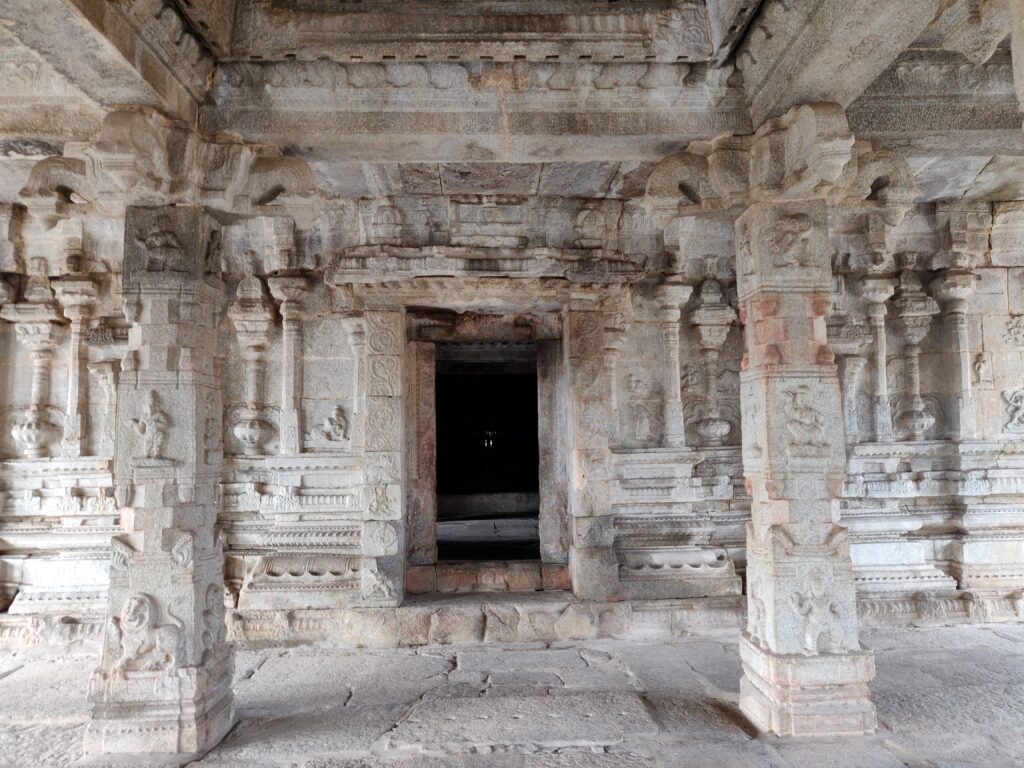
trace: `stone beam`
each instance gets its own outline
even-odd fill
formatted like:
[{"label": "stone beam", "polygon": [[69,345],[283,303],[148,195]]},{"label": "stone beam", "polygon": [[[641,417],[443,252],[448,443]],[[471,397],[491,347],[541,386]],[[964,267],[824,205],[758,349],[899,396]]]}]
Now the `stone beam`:
[{"label": "stone beam", "polygon": [[204,0],[200,3],[189,0],[179,0],[177,7],[193,29],[218,59],[229,55],[237,0]]},{"label": "stone beam", "polygon": [[682,64],[512,63],[337,63],[322,61],[263,64],[239,63],[219,69],[200,123],[208,133],[231,132],[249,141],[301,147],[322,159],[430,163],[453,161],[599,161],[660,159],[695,139],[750,130],[741,90],[717,82],[716,70]]},{"label": "stone beam", "polygon": [[900,56],[849,108],[850,124],[857,137],[912,155],[948,156],[1024,155],[1024,134],[1021,130],[1020,106],[1015,95],[1011,58],[1008,51],[999,51],[984,64],[973,64],[958,54],[937,49],[917,49]]},{"label": "stone beam", "polygon": [[157,107],[191,123],[195,122],[214,63],[203,44],[172,7],[155,0],[140,0],[124,3],[110,3],[97,0],[6,0],[3,15],[11,32],[90,98],[105,106],[142,105]]},{"label": "stone beam", "polygon": [[481,60],[580,60],[644,62],[706,61],[711,53],[706,4],[692,0],[640,0],[631,3],[539,2],[532,0],[501,4],[470,0],[453,5],[424,1],[386,0],[339,8],[340,4],[317,0],[286,4],[263,0],[239,4],[231,52],[237,60],[256,56],[271,61],[293,56],[301,60],[328,58],[339,61]]},{"label": "stone beam", "polygon": [[767,0],[737,52],[737,66],[742,72],[755,126],[801,103],[836,102],[845,107],[855,100],[925,29],[934,17],[940,0],[906,0],[897,3],[886,0],[819,0],[797,3],[786,0]]}]

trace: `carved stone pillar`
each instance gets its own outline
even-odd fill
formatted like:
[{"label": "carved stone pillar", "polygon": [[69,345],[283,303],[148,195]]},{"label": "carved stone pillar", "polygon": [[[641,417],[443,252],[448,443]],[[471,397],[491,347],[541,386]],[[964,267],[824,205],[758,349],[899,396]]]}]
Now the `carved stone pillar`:
[{"label": "carved stone pillar", "polygon": [[972,382],[972,364],[968,328],[968,300],[975,290],[976,276],[968,270],[947,269],[931,285],[933,293],[945,309],[944,319],[948,342],[956,363],[950,368],[954,379],[951,384],[956,408],[950,412],[950,435],[953,439],[962,440],[973,439],[976,435],[974,417]]},{"label": "carved stone pillar", "polygon": [[56,324],[62,320],[53,302],[53,295],[47,278],[42,273],[29,278],[23,302],[3,305],[0,317],[15,324],[16,339],[29,350],[31,357],[31,385],[29,405],[14,414],[11,435],[25,458],[37,458],[47,455],[50,444],[59,430],[53,419],[56,410],[50,405],[52,363],[56,344]]},{"label": "carved stone pillar", "polygon": [[205,258],[216,225],[199,207],[129,208],[126,210],[124,299],[132,325],[118,390],[115,480],[125,533],[113,538],[108,615],[100,663],[89,684],[93,715],[85,736],[85,755],[116,754],[200,755],[222,739],[234,721],[231,686],[234,655],[225,641],[223,559],[215,531],[222,454],[203,449],[209,416],[220,424],[221,389],[215,368],[216,325],[224,295],[218,267]]},{"label": "carved stone pillar", "polygon": [[721,415],[718,400],[718,378],[720,353],[737,315],[734,309],[726,302],[722,288],[718,281],[708,279],[700,286],[698,307],[691,313],[690,322],[697,331],[704,371],[704,394],[705,402],[695,428],[702,445],[714,446],[723,445],[732,427]]},{"label": "carved stone pillar", "polygon": [[659,303],[659,317],[666,354],[665,365],[666,374],[664,388],[664,439],[666,447],[682,448],[686,445],[684,419],[681,394],[680,359],[680,328],[681,308],[686,302],[692,292],[691,286],[674,283],[665,283],[656,288],[656,299]]},{"label": "carved stone pillar", "polygon": [[921,352],[920,344],[928,334],[933,316],[940,311],[935,300],[925,294],[918,273],[908,266],[901,274],[899,280],[899,292],[895,301],[897,316],[897,327],[903,338],[905,390],[895,422],[905,437],[915,441],[922,440],[935,421],[935,416],[928,412],[921,396],[920,370],[919,359]]},{"label": "carved stone pillar", "polygon": [[66,409],[64,429],[62,440],[62,456],[76,458],[82,456],[82,441],[84,429],[83,419],[80,409],[86,398],[85,355],[84,337],[85,333],[85,322],[91,314],[91,308],[96,299],[97,289],[93,281],[87,278],[65,278],[58,281],[55,286],[58,300],[71,324]]},{"label": "carved stone pillar", "polygon": [[300,422],[302,394],[302,321],[300,301],[306,291],[306,279],[301,276],[278,276],[267,279],[273,297],[279,302],[282,319],[282,361],[280,434],[279,453],[283,455],[295,455],[303,450],[300,442],[301,428]]},{"label": "carved stone pillar", "polygon": [[265,355],[273,314],[265,298],[262,282],[252,274],[248,274],[239,282],[236,301],[229,307],[228,315],[235,328],[241,350],[243,365],[243,404],[233,414],[232,431],[247,456],[261,455],[264,442],[269,432],[269,426],[264,395],[265,367]]},{"label": "carved stone pillar", "polygon": [[853,140],[838,106],[819,105],[795,109],[757,130],[750,163],[753,202],[737,221],[737,274],[746,353],[741,378],[744,471],[752,503],[747,535],[748,625],[739,642],[743,673],[739,708],[758,728],[781,735],[828,735],[872,732],[876,721],[867,686],[874,673],[873,655],[859,647],[857,609],[848,533],[839,523],[839,502],[846,460],[837,373],[827,338],[826,319],[830,306],[831,255],[825,194],[850,160]]},{"label": "carved stone pillar", "polygon": [[895,290],[895,280],[875,277],[863,280],[862,295],[868,304],[868,314],[873,340],[874,359],[872,372],[873,380],[874,410],[874,437],[877,442],[892,442],[893,438],[892,414],[889,399],[887,369],[886,303]]},{"label": "carved stone pillar", "polygon": [[615,595],[618,588],[618,563],[614,550],[614,532],[611,501],[610,415],[604,377],[606,341],[605,337],[606,317],[597,298],[581,291],[571,298],[566,320],[567,373],[569,378],[571,467],[569,495],[569,512],[572,523],[572,542],[569,559],[573,585],[577,595],[586,599],[607,599]]},{"label": "carved stone pillar", "polygon": [[[363,601],[375,604],[401,604],[404,588],[404,554],[405,550],[403,480],[403,353],[405,345],[405,320],[402,310],[367,310],[364,315],[365,325],[364,387],[361,391],[365,429],[365,463],[363,553],[361,578]],[[385,542],[386,546],[373,549],[375,542]]]}]

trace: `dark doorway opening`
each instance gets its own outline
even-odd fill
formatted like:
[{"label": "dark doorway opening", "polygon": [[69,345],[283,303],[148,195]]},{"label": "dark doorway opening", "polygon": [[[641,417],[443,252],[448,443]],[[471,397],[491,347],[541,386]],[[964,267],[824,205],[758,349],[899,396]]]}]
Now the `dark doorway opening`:
[{"label": "dark doorway opening", "polygon": [[438,559],[446,561],[539,559],[539,471],[536,348],[532,344],[492,343],[484,344],[438,344],[436,368],[437,489],[438,509],[437,537]]}]

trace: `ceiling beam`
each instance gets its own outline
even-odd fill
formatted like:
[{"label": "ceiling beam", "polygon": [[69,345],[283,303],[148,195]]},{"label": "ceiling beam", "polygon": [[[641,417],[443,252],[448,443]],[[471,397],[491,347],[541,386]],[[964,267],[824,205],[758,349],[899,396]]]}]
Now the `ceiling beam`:
[{"label": "ceiling beam", "polygon": [[856,99],[932,22],[942,0],[808,0],[766,0],[737,51],[737,66],[742,71],[752,119],[756,127],[769,118],[780,116],[794,105],[819,102],[834,102],[846,107]]}]

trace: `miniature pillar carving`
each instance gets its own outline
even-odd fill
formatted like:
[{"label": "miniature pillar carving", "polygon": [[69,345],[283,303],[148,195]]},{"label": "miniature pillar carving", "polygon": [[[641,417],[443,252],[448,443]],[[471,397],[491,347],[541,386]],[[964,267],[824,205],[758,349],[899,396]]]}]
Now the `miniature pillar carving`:
[{"label": "miniature pillar carving", "polygon": [[726,302],[724,293],[718,281],[710,279],[701,284],[699,295],[699,306],[691,313],[690,322],[697,331],[704,371],[704,403],[695,426],[696,431],[703,445],[716,446],[724,444],[731,430],[730,422],[723,417],[718,404],[718,380],[720,352],[737,317],[735,310]]},{"label": "miniature pillar carving", "polygon": [[233,418],[232,432],[243,447],[244,453],[251,456],[260,454],[269,429],[264,394],[265,368],[265,355],[273,314],[264,296],[263,284],[259,278],[250,273],[241,280],[238,287],[236,301],[229,307],[228,315],[235,328],[241,350],[243,365],[243,393],[244,402]]},{"label": "miniature pillar carving", "polygon": [[892,414],[889,400],[887,370],[886,303],[895,290],[895,280],[882,278],[866,278],[863,283],[862,294],[868,305],[868,314],[873,340],[874,358],[872,372],[873,380],[875,440],[879,442],[892,442],[893,438]]},{"label": "miniature pillar carving", "polygon": [[56,283],[56,293],[65,315],[70,321],[70,346],[65,424],[62,440],[62,456],[74,458],[82,456],[82,442],[84,431],[83,417],[79,409],[86,397],[84,369],[85,365],[85,350],[84,346],[85,324],[91,313],[91,306],[95,303],[97,292],[95,284],[87,278],[65,278]]},{"label": "miniature pillar carving", "polygon": [[867,686],[874,673],[872,654],[859,649],[856,601],[848,533],[839,523],[839,504],[846,459],[836,365],[827,340],[826,317],[830,307],[831,266],[825,193],[850,161],[853,139],[841,110],[832,104],[797,108],[759,128],[751,151],[752,203],[736,222],[738,287],[744,330],[745,357],[741,380],[744,473],[752,501],[747,535],[748,625],[739,642],[744,674],[741,684],[740,709],[758,728],[781,735],[827,735],[872,732],[876,721]]},{"label": "miniature pillar carving", "polygon": [[15,413],[11,433],[22,455],[29,459],[47,455],[50,443],[59,429],[52,420],[52,415],[56,410],[50,404],[50,389],[52,362],[56,345],[56,325],[61,319],[53,301],[53,295],[49,282],[39,266],[35,275],[29,278],[23,302],[3,305],[0,317],[14,323],[16,338],[29,350],[31,357],[31,385],[29,405]]},{"label": "miniature pillar carving", "polygon": [[306,291],[306,282],[303,276],[278,276],[267,279],[271,293],[280,304],[282,324],[281,422],[279,452],[283,455],[292,455],[300,453],[302,449],[300,442],[301,427],[300,420],[302,396],[302,383],[301,362],[303,333],[300,301]]},{"label": "miniature pillar carving", "polygon": [[939,312],[936,301],[924,293],[919,274],[912,269],[912,264],[907,263],[899,278],[899,291],[895,302],[897,314],[897,325],[904,342],[903,352],[904,358],[905,393],[895,421],[905,436],[912,440],[922,440],[935,421],[935,416],[928,412],[921,396],[920,365],[921,343],[928,334],[933,316]]},{"label": "miniature pillar carving", "polygon": [[115,485],[126,532],[113,538],[108,613],[100,663],[90,682],[92,717],[85,736],[85,755],[200,755],[224,737],[234,721],[231,686],[233,653],[225,641],[223,557],[215,532],[221,453],[203,450],[210,416],[221,411],[221,389],[215,366],[216,322],[225,293],[218,273],[210,271],[205,255],[217,226],[199,207],[129,208],[126,210],[124,289],[126,314],[132,319],[128,350],[118,385],[117,419],[119,440],[115,461]]},{"label": "miniature pillar carving", "polygon": [[666,351],[666,372],[664,398],[664,437],[666,447],[685,448],[685,427],[682,403],[680,368],[680,329],[681,307],[687,300],[692,292],[691,286],[674,283],[665,283],[656,288],[656,297],[660,305],[658,316],[661,322],[661,329]]},{"label": "miniature pillar carving", "polygon": [[948,340],[955,360],[952,370],[955,408],[951,409],[950,436],[958,441],[976,437],[975,429],[972,384],[972,366],[968,327],[968,301],[975,288],[976,276],[968,270],[948,269],[932,283],[932,290],[945,309],[944,321]]}]

